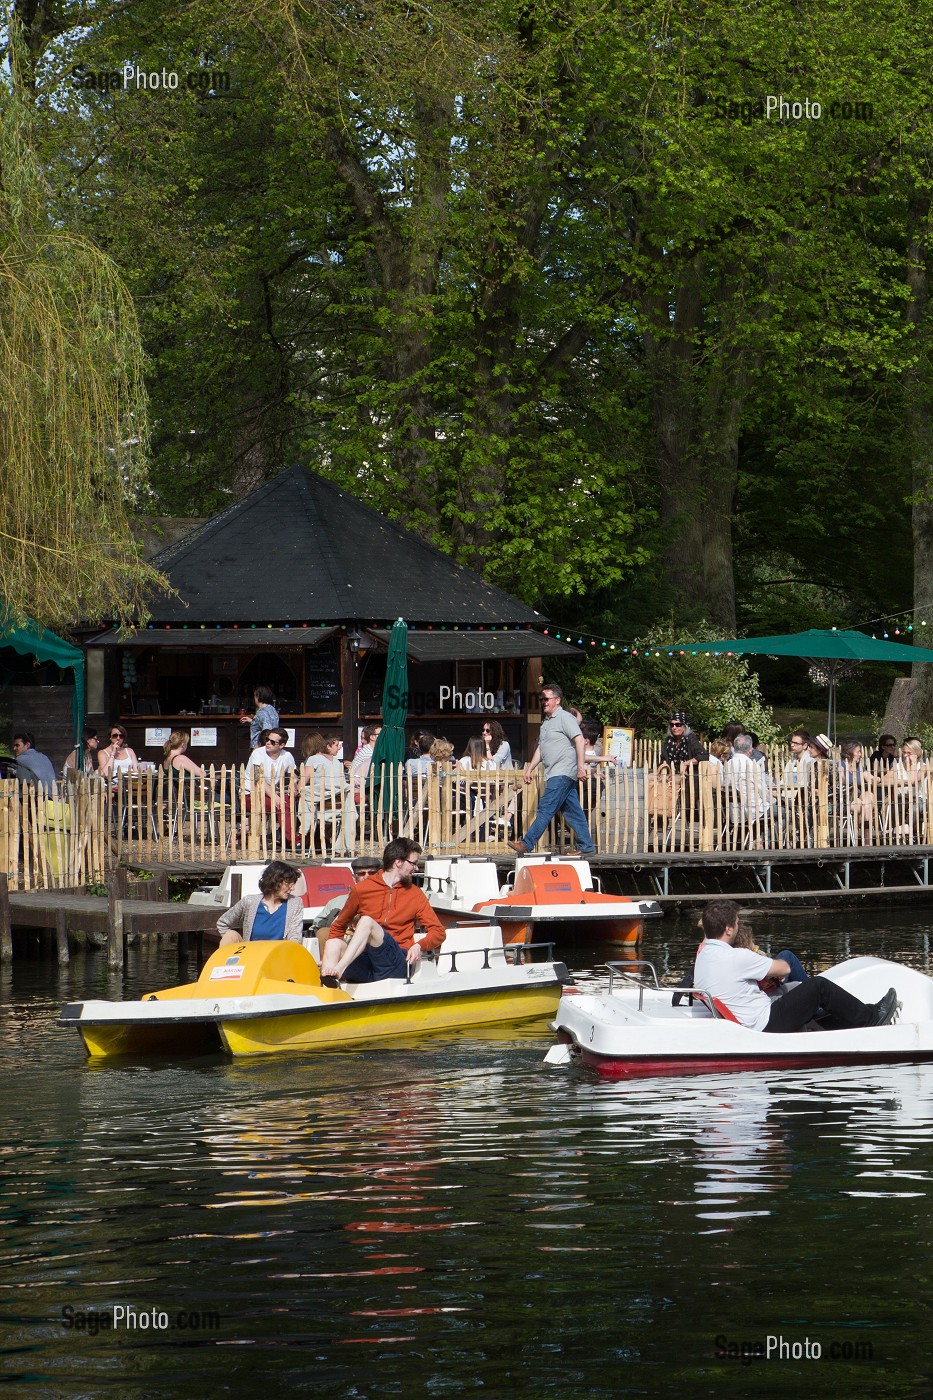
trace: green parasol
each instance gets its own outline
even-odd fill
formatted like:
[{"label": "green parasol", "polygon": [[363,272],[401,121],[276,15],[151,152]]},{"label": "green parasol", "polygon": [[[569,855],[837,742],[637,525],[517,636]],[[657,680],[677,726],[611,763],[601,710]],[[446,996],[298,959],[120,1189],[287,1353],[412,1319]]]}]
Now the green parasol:
[{"label": "green parasol", "polygon": [[405,759],[406,748],[405,731],[409,699],[407,659],[407,623],[400,617],[393,625],[390,636],[382,704],[382,729],[376,741],[372,762],[376,775],[375,782],[380,791],[382,811],[398,811],[398,782],[383,781],[385,769],[390,768],[396,772]]},{"label": "green parasol", "polygon": [[812,629],[798,633],[718,641],[681,643],[677,650],[722,654],[761,654],[771,656],[797,657],[813,662],[829,662],[826,668],[829,678],[829,698],[826,734],[832,738],[835,715],[835,687],[838,674],[847,664],[856,661],[894,662],[912,664],[933,662],[933,649],[883,640],[858,631],[831,629]]}]

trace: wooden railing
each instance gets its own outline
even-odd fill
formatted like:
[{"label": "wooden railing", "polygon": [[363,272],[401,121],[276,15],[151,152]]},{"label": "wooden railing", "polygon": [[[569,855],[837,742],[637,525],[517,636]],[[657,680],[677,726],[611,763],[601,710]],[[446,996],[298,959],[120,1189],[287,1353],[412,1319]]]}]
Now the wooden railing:
[{"label": "wooden railing", "polygon": [[[248,798],[244,771],[225,768],[174,782],[161,772],[152,780],[126,779],[113,797],[112,824],[117,852],[184,864],[231,859],[263,859],[299,853],[311,859],[378,851],[396,834],[409,835],[432,853],[501,854],[507,840],[522,835],[535,817],[543,780],[525,786],[520,771],[478,772],[435,770],[427,775],[388,769],[382,789],[371,772],[366,788],[355,799],[351,787],[314,794],[311,788],[267,783],[257,768]],[[780,850],[872,845],[904,846],[933,843],[933,775],[924,764],[914,777],[896,768],[884,777],[826,762],[795,768],[777,751],[769,765],[716,767],[706,762],[682,776],[661,770],[598,765],[578,790],[599,852],[633,854],[655,851]],[[540,847],[558,849],[565,833],[559,821],[541,838]]]},{"label": "wooden railing", "polygon": [[0,780],[0,866],[6,872],[11,889],[54,888],[78,888],[105,880],[108,864],[112,862],[107,793],[102,781],[84,778],[50,789],[9,779]]},{"label": "wooden railing", "polygon": [[[115,863],[125,859],[191,868],[237,860],[314,859],[377,852],[396,834],[412,836],[427,851],[439,854],[502,855],[508,840],[520,837],[533,821],[544,782],[524,784],[521,772],[432,771],[428,776],[390,769],[381,788],[373,772],[364,790],[355,797],[351,787],[315,793],[309,785],[268,784],[257,768],[249,793],[244,769],[221,768],[175,780],[164,771],[122,777],[115,787],[93,776],[51,791],[7,780],[0,783],[0,859],[13,889],[78,887],[104,880]],[[927,846],[933,844],[933,768],[925,763],[914,770],[897,767],[882,775],[825,762],[796,769],[775,755],[769,767],[702,764],[680,776],[663,769],[594,767],[577,791],[599,853],[620,854]],[[537,849],[560,850],[572,835],[560,819],[544,832]]]}]

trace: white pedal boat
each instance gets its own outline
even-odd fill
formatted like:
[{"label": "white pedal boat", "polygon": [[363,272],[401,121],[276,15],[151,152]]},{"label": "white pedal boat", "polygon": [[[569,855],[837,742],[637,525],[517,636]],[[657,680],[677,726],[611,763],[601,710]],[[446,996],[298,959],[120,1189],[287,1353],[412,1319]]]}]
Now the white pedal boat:
[{"label": "white pedal boat", "polygon": [[[306,925],[311,923],[328,902],[339,895],[349,893],[355,884],[350,860],[326,860],[320,864],[300,866],[301,876],[294,891],[302,900],[304,907],[303,919]],[[227,866],[219,884],[195,890],[189,897],[188,904],[200,907],[216,908],[218,918],[239,899],[259,892],[259,879],[268,865],[268,859],[256,862],[237,862]],[[209,941],[215,936],[209,932],[203,936]]]},{"label": "white pedal boat", "polygon": [[[687,996],[679,1006],[672,1005],[672,996],[682,988],[660,985],[651,963],[609,963],[609,989],[591,994],[574,987],[565,987],[553,1026],[560,1039],[545,1058],[552,1066],[578,1062],[608,1078],[684,1075],[742,1070],[778,1070],[808,1066],[913,1062],[933,1059],[933,978],[881,957],[861,957],[848,960],[822,973],[864,1001],[875,1002],[893,985],[902,1005],[897,1019],[887,1026],[847,1030],[811,1030],[790,1034],[770,1034],[747,1029],[734,1020],[721,1018],[706,994],[694,991],[692,1007]],[[652,975],[650,982],[630,969],[640,967]]]},{"label": "white pedal boat", "polygon": [[296,942],[271,941],[225,945],[210,956],[196,983],[145,994],[141,1000],[128,1002],[88,1001],[65,1005],[58,1023],[77,1029],[91,1058],[125,1055],[183,1056],[225,1050],[234,1056],[367,1047],[388,1038],[472,1030],[532,1021],[546,1022],[554,1013],[569,975],[563,963],[533,960],[535,950],[527,947],[504,948],[499,927],[484,925],[449,930],[439,953],[418,963],[409,980],[396,979],[332,988],[322,986],[318,963],[308,948]]},{"label": "white pedal boat", "polygon": [[611,940],[632,945],[642,938],[645,919],[662,917],[658,902],[603,894],[586,858],[544,855],[519,856],[507,882],[500,887],[495,862],[476,858],[428,859],[425,863],[424,890],[442,922],[447,923],[471,914],[480,914],[501,925],[505,942],[527,941],[532,938],[552,936],[548,927],[560,923],[571,923],[596,929]]}]

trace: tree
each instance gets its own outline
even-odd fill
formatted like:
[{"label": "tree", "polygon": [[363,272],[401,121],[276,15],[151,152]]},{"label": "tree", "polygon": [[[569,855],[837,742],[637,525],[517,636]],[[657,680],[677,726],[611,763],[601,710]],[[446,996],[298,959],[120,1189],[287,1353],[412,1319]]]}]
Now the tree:
[{"label": "tree", "polygon": [[143,486],[147,431],[140,342],[133,303],[113,264],[93,244],[62,229],[49,218],[45,190],[31,143],[32,116],[22,48],[13,42],[10,80],[0,85],[0,461],[0,574],[6,618],[18,623],[30,617],[41,624],[61,625],[78,619],[127,618],[145,612],[145,593],[160,584],[160,575],[141,562],[126,516],[126,499]]}]

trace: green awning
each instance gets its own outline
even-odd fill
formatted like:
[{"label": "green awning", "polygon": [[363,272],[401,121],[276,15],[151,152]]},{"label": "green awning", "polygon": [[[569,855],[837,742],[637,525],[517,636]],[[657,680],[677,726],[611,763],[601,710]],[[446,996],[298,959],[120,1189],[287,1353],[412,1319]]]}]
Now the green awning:
[{"label": "green awning", "polygon": [[858,631],[831,629],[812,629],[798,633],[715,641],[683,642],[678,644],[678,650],[723,654],[757,654],[821,660],[825,659],[858,660],[908,664],[933,662],[933,649],[883,640]]},{"label": "green awning", "polygon": [[81,746],[85,707],[85,660],[83,651],[50,631],[32,624],[19,628],[8,623],[0,631],[0,646],[9,647],[21,654],[34,657],[42,662],[52,662],[62,669],[73,669],[75,678],[73,701],[73,723],[76,746]]}]

